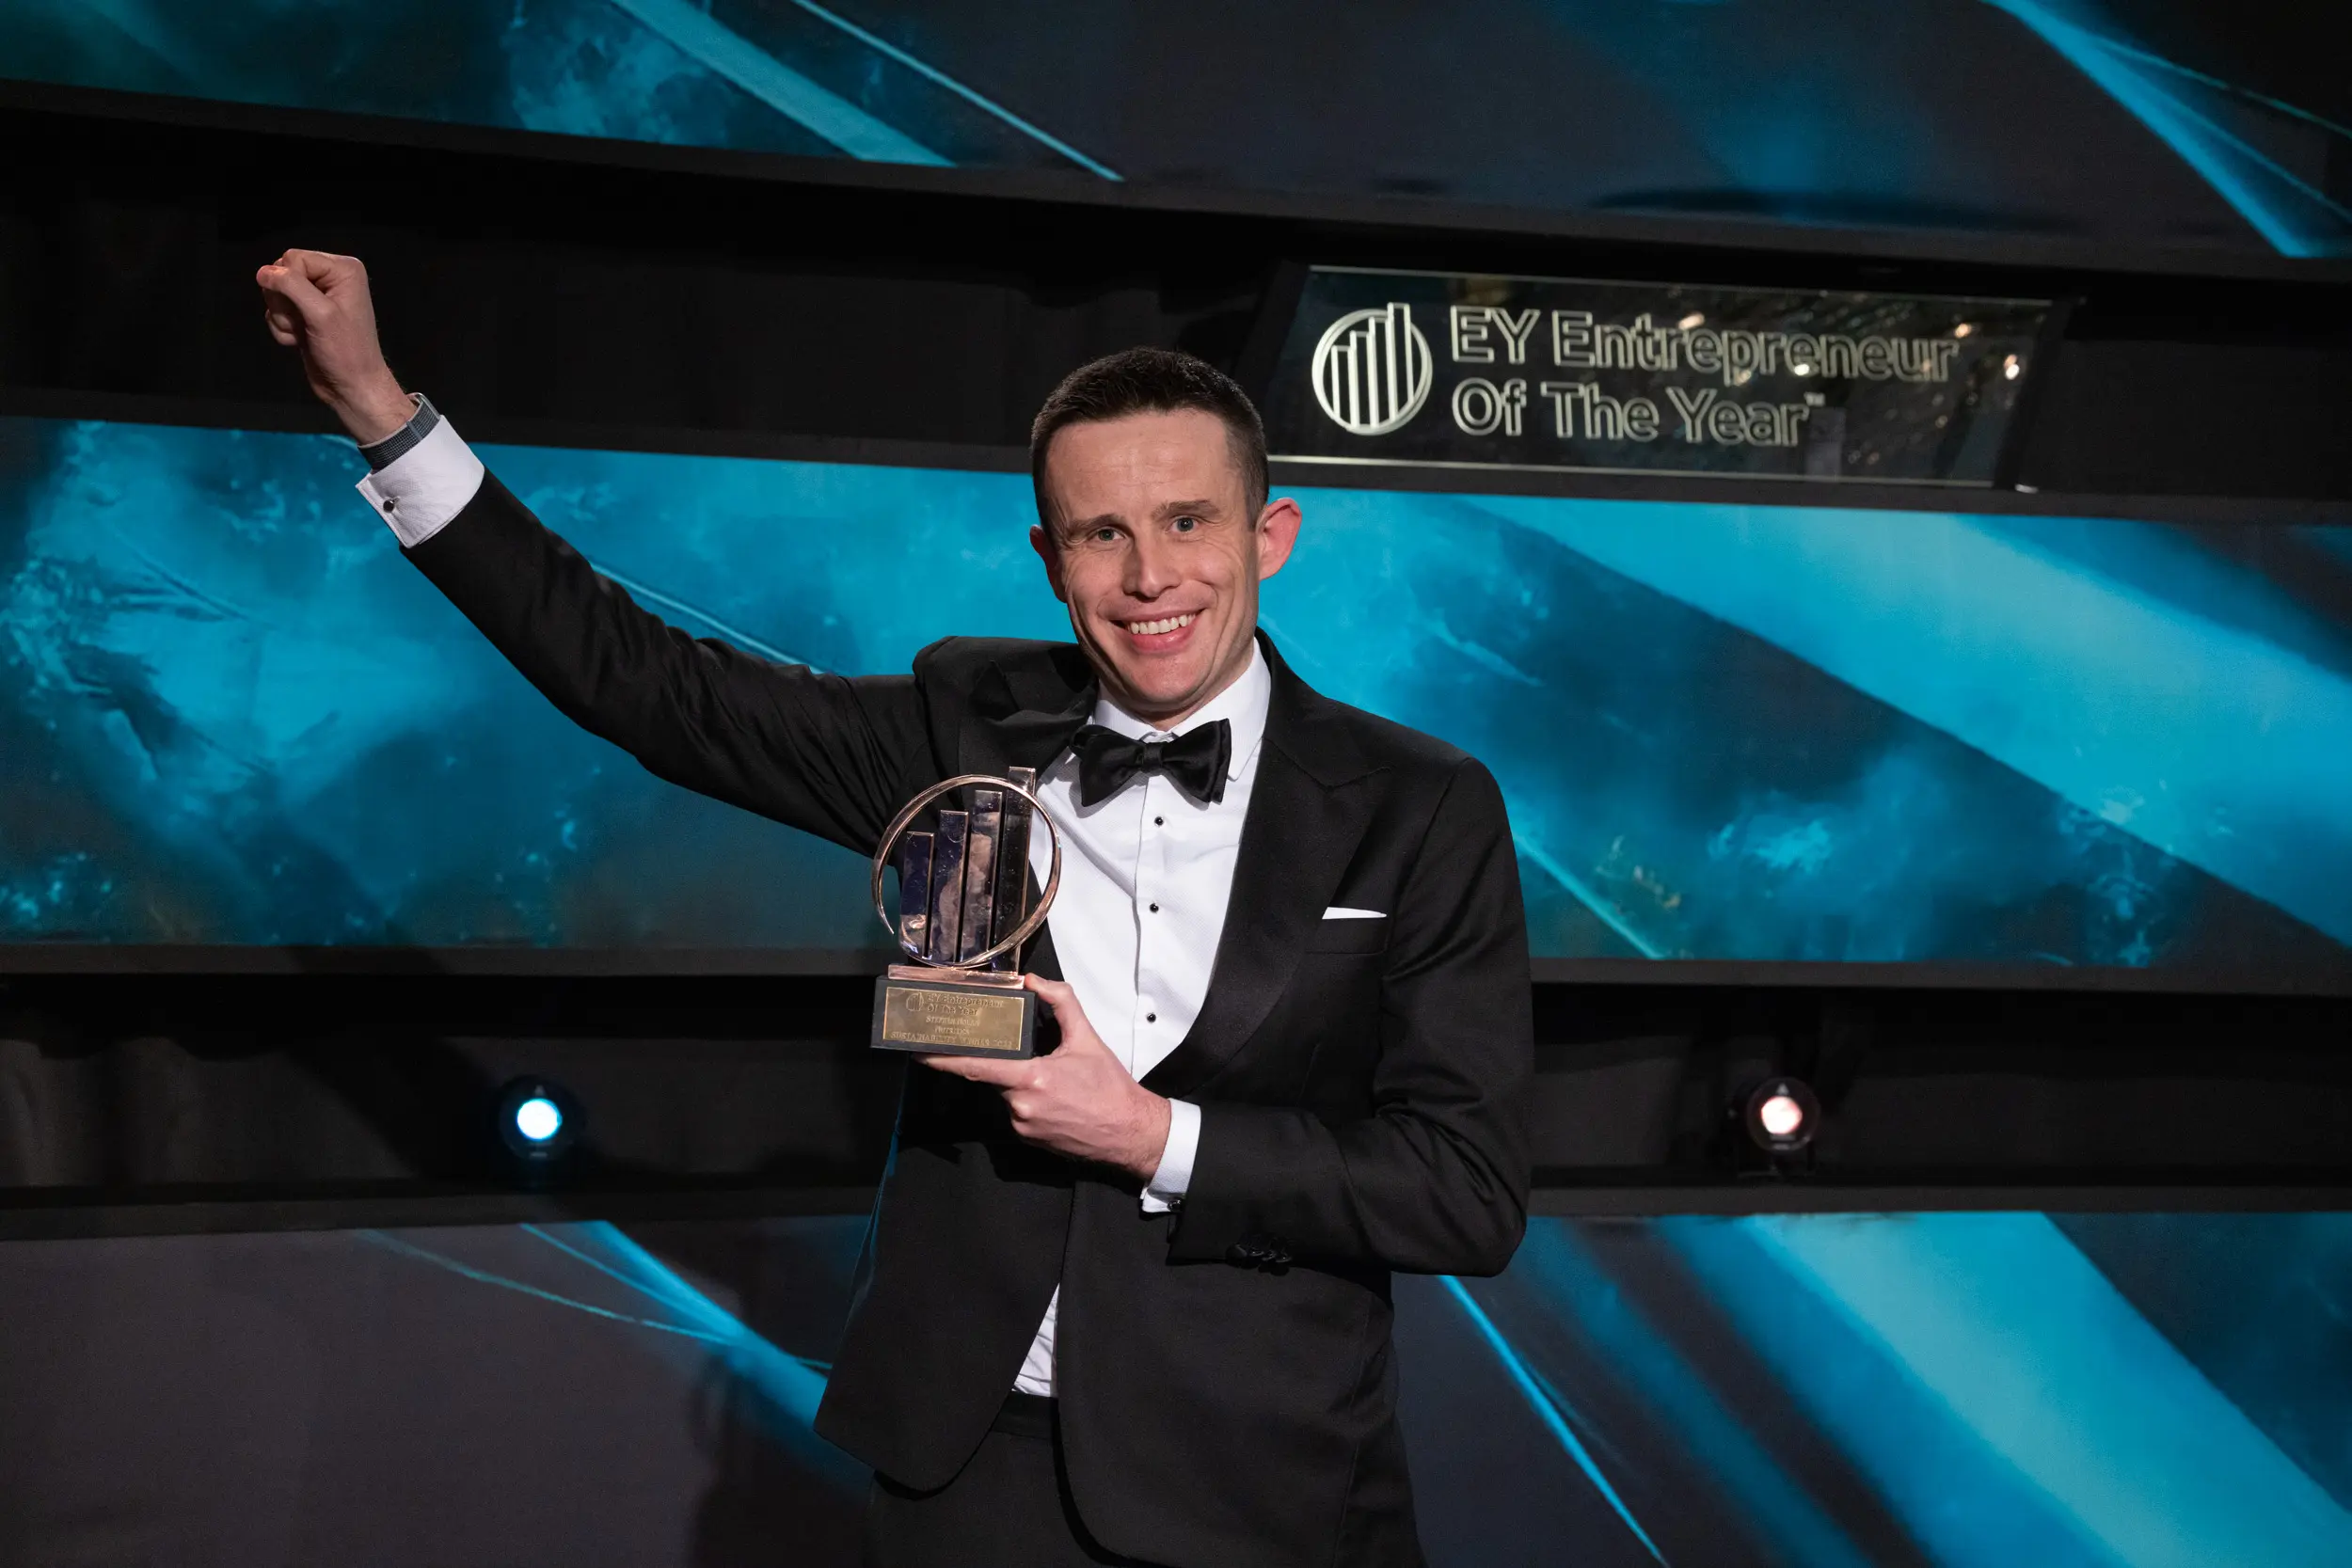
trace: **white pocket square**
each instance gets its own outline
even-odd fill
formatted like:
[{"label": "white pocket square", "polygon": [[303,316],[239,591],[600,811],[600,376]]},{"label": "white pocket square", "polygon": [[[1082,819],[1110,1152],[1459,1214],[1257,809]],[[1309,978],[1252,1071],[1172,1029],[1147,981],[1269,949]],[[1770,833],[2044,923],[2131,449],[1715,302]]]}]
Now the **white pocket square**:
[{"label": "white pocket square", "polygon": [[1375,919],[1387,918],[1386,911],[1335,906],[1327,907],[1323,915],[1324,920]]}]

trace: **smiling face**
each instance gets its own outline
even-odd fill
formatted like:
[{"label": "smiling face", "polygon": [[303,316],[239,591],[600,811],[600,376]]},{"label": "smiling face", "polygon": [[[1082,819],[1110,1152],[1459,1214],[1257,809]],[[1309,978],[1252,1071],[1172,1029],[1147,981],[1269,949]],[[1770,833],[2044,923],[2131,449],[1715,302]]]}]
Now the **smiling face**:
[{"label": "smiling face", "polygon": [[1289,556],[1301,519],[1295,501],[1279,499],[1251,513],[1243,468],[1222,420],[1202,410],[1181,409],[1073,423],[1055,433],[1046,453],[1042,491],[1050,499],[1049,516],[1031,532],[1056,594],[1067,606],[1075,635],[1102,680],[1104,693],[1129,714],[1169,729],[1222,691],[1248,667],[1261,581],[1279,569]]}]

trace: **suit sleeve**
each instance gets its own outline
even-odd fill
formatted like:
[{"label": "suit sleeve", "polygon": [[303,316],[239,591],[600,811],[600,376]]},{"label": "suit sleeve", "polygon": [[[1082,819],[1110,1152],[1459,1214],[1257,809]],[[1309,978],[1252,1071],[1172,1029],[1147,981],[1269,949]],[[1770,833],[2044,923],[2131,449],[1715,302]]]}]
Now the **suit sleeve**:
[{"label": "suit sleeve", "polygon": [[1530,1173],[1523,1113],[1533,1071],[1532,1010],[1524,917],[1507,817],[1499,789],[1483,766],[1468,759],[1454,771],[1399,895],[1382,984],[1380,1042],[1368,1117],[1333,1125],[1307,1109],[1204,1101],[1193,1177],[1171,1243],[1172,1259],[1325,1262],[1427,1273],[1498,1274],[1523,1234]]},{"label": "suit sleeve", "polygon": [[909,770],[928,749],[924,701],[911,676],[850,678],[765,660],[722,641],[694,639],[650,614],[534,517],[493,475],[485,475],[473,499],[447,525],[404,553],[558,709],[586,729],[628,752],[656,776],[868,853],[909,790]]}]

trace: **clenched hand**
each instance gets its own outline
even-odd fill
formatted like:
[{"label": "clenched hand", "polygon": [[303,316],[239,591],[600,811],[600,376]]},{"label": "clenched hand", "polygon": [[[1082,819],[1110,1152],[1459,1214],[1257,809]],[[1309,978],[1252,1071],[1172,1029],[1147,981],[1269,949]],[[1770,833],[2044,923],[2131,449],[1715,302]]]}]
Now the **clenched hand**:
[{"label": "clenched hand", "polygon": [[1111,1166],[1148,1181],[1157,1169],[1168,1137],[1171,1114],[1168,1101],[1142,1087],[1095,1033],[1068,984],[1026,974],[1024,984],[1053,1009],[1062,1041],[1052,1053],[1019,1062],[963,1056],[927,1056],[920,1059],[934,1069],[999,1087],[1011,1116],[1013,1131],[1024,1139],[1071,1157]]},{"label": "clenched hand", "polygon": [[355,439],[367,446],[396,433],[413,416],[413,405],[387,365],[379,343],[366,271],[358,258],[295,248],[259,269],[255,277],[263,293],[265,324],[276,342],[299,349],[311,390],[334,411]]}]

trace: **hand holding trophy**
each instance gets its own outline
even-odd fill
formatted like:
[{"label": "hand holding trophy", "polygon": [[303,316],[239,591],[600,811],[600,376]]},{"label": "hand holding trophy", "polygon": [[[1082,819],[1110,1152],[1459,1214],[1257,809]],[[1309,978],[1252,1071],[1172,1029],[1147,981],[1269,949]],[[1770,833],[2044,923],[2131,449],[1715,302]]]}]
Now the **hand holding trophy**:
[{"label": "hand holding trophy", "polygon": [[[1016,767],[1005,778],[971,773],[948,778],[915,796],[886,828],[873,858],[871,891],[877,914],[912,964],[892,964],[878,981],[872,1043],[876,1049],[1016,1059],[1033,1056],[1036,997],[1022,985],[1020,951],[1043,924],[1059,886],[1062,850],[1058,836],[1035,792],[1036,771]],[[1042,824],[1052,851],[1049,873],[1035,907],[1026,909],[1031,822]],[[932,832],[910,832],[927,809],[960,791],[969,792],[966,807],[937,810]],[[885,873],[894,863],[898,871],[899,900],[895,921],[885,903]]]}]

